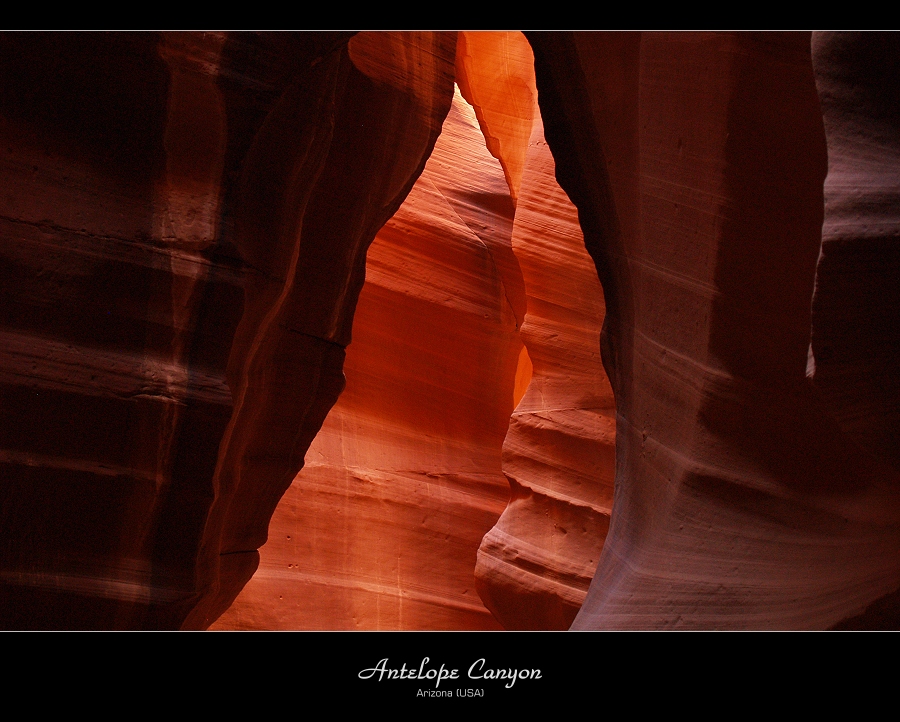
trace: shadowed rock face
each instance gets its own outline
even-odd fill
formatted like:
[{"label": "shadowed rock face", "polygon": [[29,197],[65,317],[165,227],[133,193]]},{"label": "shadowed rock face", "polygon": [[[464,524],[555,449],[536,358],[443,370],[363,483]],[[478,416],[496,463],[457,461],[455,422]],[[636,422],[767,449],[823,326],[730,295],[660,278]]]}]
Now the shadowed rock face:
[{"label": "shadowed rock face", "polygon": [[[900,467],[900,355],[897,348],[900,335],[900,219],[897,212],[900,189],[900,40],[892,33],[815,33],[812,40],[813,61],[828,144],[828,175],[825,182],[825,214],[813,305],[809,375],[828,409],[844,432],[880,466],[879,475],[895,484]],[[900,622],[900,606],[895,592],[871,603],[864,612],[838,624],[842,628],[896,628]],[[887,579],[895,579],[894,564],[887,558],[882,563]],[[865,589],[870,596],[874,584]]]},{"label": "shadowed rock face", "polygon": [[[341,369],[369,241],[399,206],[427,159],[452,99],[455,34],[361,34],[348,45],[348,34],[5,34],[0,37],[3,154],[0,250],[3,254],[2,439],[0,626],[7,628],[202,628],[224,610],[254,571],[272,511],[303,462],[303,454],[344,385]],[[394,69],[392,57],[409,61]]]},{"label": "shadowed rock face", "polygon": [[0,33],[0,516],[0,629],[206,628],[221,616],[216,628],[401,628],[750,629],[895,628],[900,621],[900,549],[897,223],[900,49],[893,33],[533,33],[425,33]]},{"label": "shadowed rock face", "polygon": [[[808,353],[811,332],[815,359],[820,338],[839,332],[847,316],[829,311],[848,271],[858,271],[860,256],[844,245],[851,262],[836,261],[826,284],[830,237],[836,236],[841,178],[832,121],[847,111],[840,83],[860,69],[835,70],[845,38],[819,38],[814,76],[808,34],[686,34],[532,35],[542,112],[561,183],[578,206],[582,226],[606,293],[607,313],[602,349],[617,401],[617,466],[615,507],[601,562],[573,628],[826,628],[858,613],[900,584],[900,518],[896,473],[886,453],[841,416],[839,395],[859,396],[861,391],[826,383],[830,369],[818,369]],[[818,288],[813,296],[825,198],[828,204]],[[884,126],[883,118],[862,106],[863,126]],[[871,48],[885,44],[877,36],[853,40]],[[863,186],[879,183],[862,167]],[[878,321],[881,340],[891,319]]]}]

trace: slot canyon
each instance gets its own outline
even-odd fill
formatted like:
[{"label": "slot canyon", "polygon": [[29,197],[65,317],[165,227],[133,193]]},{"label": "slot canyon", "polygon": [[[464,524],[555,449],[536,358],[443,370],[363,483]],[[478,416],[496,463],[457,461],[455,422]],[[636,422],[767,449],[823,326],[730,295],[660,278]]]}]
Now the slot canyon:
[{"label": "slot canyon", "polygon": [[880,32],[4,32],[0,33],[0,271],[0,630],[779,630],[896,629],[900,614],[900,35]]}]

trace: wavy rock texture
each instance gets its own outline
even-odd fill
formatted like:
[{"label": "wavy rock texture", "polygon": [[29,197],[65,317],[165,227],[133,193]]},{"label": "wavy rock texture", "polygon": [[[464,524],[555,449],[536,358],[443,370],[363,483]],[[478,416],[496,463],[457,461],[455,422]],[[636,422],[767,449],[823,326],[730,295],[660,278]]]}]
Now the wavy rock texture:
[{"label": "wavy rock texture", "polygon": [[534,369],[530,386],[513,414],[503,448],[503,468],[512,488],[512,501],[481,544],[476,574],[482,599],[507,629],[568,629],[582,603],[599,559],[611,513],[615,464],[615,408],[611,389],[601,364],[599,342],[604,305],[596,270],[584,247],[575,209],[554,180],[554,164],[538,117],[529,148],[513,234],[513,247],[523,271],[528,307],[521,334]]},{"label": "wavy rock texture", "polygon": [[[608,525],[612,498],[615,454],[614,401],[599,355],[599,335],[605,308],[595,267],[585,249],[575,209],[554,179],[554,166],[537,109],[531,48],[520,33],[462,33],[458,48],[458,76],[467,79],[460,87],[472,98],[491,151],[500,156],[518,200],[512,240],[513,250],[521,267],[528,309],[520,332],[533,373],[527,392],[513,414],[503,448],[503,468],[512,488],[511,502],[480,547],[476,573],[479,595],[507,629],[567,629],[580,607],[597,564]],[[527,147],[525,129],[531,133]]]},{"label": "wavy rock texture", "polygon": [[534,60],[530,45],[521,32],[460,32],[457,45],[456,76],[461,93],[474,109],[490,153],[501,162],[514,204],[517,202],[526,160],[526,153],[534,119],[539,113],[536,104],[536,90],[534,80]]},{"label": "wavy rock texture", "polygon": [[[0,524],[0,628],[206,628],[225,611],[254,572],[274,512],[262,567],[216,628],[522,628],[565,628],[581,629],[742,629],[896,628],[900,623],[899,314],[897,227],[900,50],[895,34],[870,33],[530,33],[545,142],[535,110],[530,50],[514,33],[0,33]],[[573,205],[603,296],[580,246],[573,209],[550,179],[554,172]],[[600,349],[609,387],[597,368],[596,334],[605,307]],[[609,498],[615,413],[615,504]],[[474,109],[453,98],[453,77]]]},{"label": "wavy rock texture", "polygon": [[[214,628],[481,628],[494,626],[472,593],[474,551],[499,512],[506,485],[498,472],[500,444],[505,434],[502,469],[513,488],[513,500],[481,546],[476,574],[479,596],[506,628],[567,628],[576,614],[596,566],[608,522],[614,464],[612,396],[598,357],[603,294],[579,230],[575,210],[553,178],[554,168],[536,113],[532,53],[521,33],[461,33],[457,54],[457,80],[475,113],[458,97],[426,169],[398,215],[386,225],[369,251],[367,281],[360,300],[345,369],[349,385],[310,450],[309,461],[276,513],[261,569]],[[510,423],[508,403],[514,372],[520,403]],[[447,368],[447,377],[436,387],[433,368]],[[464,428],[478,432],[463,445],[457,440]],[[474,496],[454,498],[465,483]],[[451,315],[461,296],[474,299]],[[496,270],[484,274],[485,251]],[[435,220],[454,217],[455,224],[434,226]],[[527,352],[513,333],[520,326]],[[510,197],[518,199],[513,225]],[[499,320],[484,328],[483,315]],[[481,474],[483,491],[472,483]],[[435,443],[450,449],[438,455]],[[342,524],[333,523],[336,508]]]},{"label": "wavy rock texture", "polygon": [[615,507],[598,569],[573,628],[825,628],[838,623],[899,586],[900,517],[895,472],[861,447],[829,412],[829,402],[806,377],[814,279],[821,238],[827,150],[807,34],[647,34],[532,35],[542,113],[561,183],[578,207],[583,230],[606,293],[607,318],[601,347],[617,401],[617,465]]},{"label": "wavy rock texture", "polygon": [[430,152],[451,101],[456,34],[361,34],[348,44],[349,34],[4,34],[0,39],[0,130],[6,150],[0,168],[5,193],[0,201],[0,253],[3,257],[2,377],[0,623],[3,628],[202,628],[227,606],[253,571],[274,505],[302,464],[303,454],[344,383],[341,368],[368,243],[403,200]]},{"label": "wavy rock texture", "polygon": [[347,387],[307,453],[307,463],[280,504],[270,526],[270,542],[261,550],[261,568],[213,629],[498,629],[477,595],[472,574],[478,543],[502,511],[509,489],[500,469],[500,449],[514,404],[513,389],[520,347],[516,319],[496,258],[505,254],[514,263],[510,248],[513,208],[500,164],[490,156],[472,110],[458,93],[428,164],[401,208],[380,232],[368,251],[366,282],[360,297],[345,365]]},{"label": "wavy rock texture", "polygon": [[[204,533],[220,541],[215,556],[211,549],[206,559],[223,570],[216,576],[222,587],[194,609],[187,625],[204,627],[223,611],[249,578],[275,507],[303,463],[305,452],[343,387],[342,363],[358,294],[364,279],[365,254],[370,241],[401,204],[431,152],[452,97],[455,34],[427,33],[361,33],[351,38],[332,71],[337,88],[328,105],[298,106],[293,94],[306,101],[307,84],[290,85],[253,140],[237,205],[234,243],[248,264],[261,273],[248,280],[245,307],[229,361],[229,385],[235,392],[235,409],[220,445],[215,481],[218,498]],[[314,72],[327,73],[328,64],[320,61]]]}]

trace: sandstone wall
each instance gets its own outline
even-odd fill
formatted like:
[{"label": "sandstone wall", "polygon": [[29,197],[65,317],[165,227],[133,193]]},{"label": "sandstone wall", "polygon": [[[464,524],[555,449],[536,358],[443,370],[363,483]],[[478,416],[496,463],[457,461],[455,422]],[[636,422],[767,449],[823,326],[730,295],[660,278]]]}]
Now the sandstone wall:
[{"label": "sandstone wall", "polygon": [[301,465],[307,447],[344,384],[341,369],[368,243],[400,204],[424,165],[452,99],[455,34],[357,35],[357,53],[369,61],[354,62],[346,34],[16,33],[0,35],[0,130],[3,140],[0,252],[3,256],[2,482],[3,538],[0,553],[0,626],[7,628],[202,628],[227,606],[253,572],[271,512]]},{"label": "sandstone wall", "polygon": [[501,470],[500,450],[514,404],[514,384],[521,343],[510,295],[519,289],[507,287],[497,265],[504,254],[513,262],[510,246],[514,209],[500,164],[488,153],[473,110],[457,93],[435,149],[411,193],[393,218],[381,230],[367,252],[365,285],[360,296],[344,368],[348,384],[307,453],[306,464],[275,511],[259,571],[213,629],[499,629],[476,592],[473,572],[478,544],[504,508],[509,491]]},{"label": "sandstone wall", "polygon": [[217,628],[387,628],[762,629],[896,628],[900,601],[897,224],[900,51],[896,35],[881,33],[528,33],[315,33],[0,33],[0,510],[0,628],[96,629]]},{"label": "sandstone wall", "polygon": [[[506,138],[501,148],[515,158],[512,148],[522,148],[521,167],[512,245],[521,269],[527,303],[521,334],[532,376],[527,391],[512,415],[503,447],[503,468],[511,487],[511,500],[504,513],[481,543],[476,571],[479,593],[493,613],[508,629],[568,629],[580,607],[597,564],[608,526],[612,503],[615,456],[614,398],[600,360],[599,336],[604,314],[603,293],[593,264],[585,249],[576,210],[557,183],[553,158],[545,140],[538,108],[532,109],[531,134],[527,147],[500,122],[514,113],[506,108],[525,109],[536,100],[532,55],[521,34],[510,34],[506,44],[521,43],[522,69],[506,81],[507,94],[479,92],[480,77],[491,77],[492,88],[502,85],[486,69],[470,83],[473,94],[482,102],[484,136]],[[486,48],[468,60],[471,66],[493,67]],[[473,56],[478,48],[463,35]],[[482,47],[489,38],[478,36]]]},{"label": "sandstone wall", "polygon": [[461,33],[457,51],[456,78],[463,96],[458,95],[428,164],[405,203],[372,244],[345,367],[348,385],[307,454],[307,462],[274,516],[260,570],[214,629],[316,628],[320,629],[495,628],[481,601],[506,628],[568,628],[582,601],[599,556],[608,522],[614,464],[613,399],[598,357],[603,295],[579,230],[575,210],[555,181],[553,161],[541,131],[530,46],[521,33]]},{"label": "sandstone wall", "polygon": [[[575,203],[606,294],[607,320],[601,347],[617,401],[617,464],[615,505],[602,559],[573,628],[823,628],[838,624],[900,585],[897,479],[885,456],[861,444],[837,414],[825,386],[807,377],[811,328],[814,356],[822,293],[813,294],[822,237],[823,185],[835,145],[828,119],[831,89],[813,74],[809,35],[800,33],[532,34],[541,107],[561,183]],[[833,225],[838,179],[830,173],[826,241]]]}]

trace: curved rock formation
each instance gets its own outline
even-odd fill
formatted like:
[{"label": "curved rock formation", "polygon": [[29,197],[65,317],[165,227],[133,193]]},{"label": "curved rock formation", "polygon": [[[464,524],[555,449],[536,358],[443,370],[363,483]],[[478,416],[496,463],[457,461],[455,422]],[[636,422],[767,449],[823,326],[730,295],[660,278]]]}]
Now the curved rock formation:
[{"label": "curved rock formation", "polygon": [[574,207],[554,180],[554,164],[538,117],[529,148],[513,233],[513,247],[522,269],[528,302],[521,335],[534,369],[529,389],[513,414],[503,449],[503,469],[513,490],[510,504],[481,545],[476,575],[483,600],[507,629],[568,629],[582,603],[599,559],[611,513],[615,464],[615,419],[613,395],[600,361],[599,337],[604,311],[602,293],[594,265],[585,250]]},{"label": "curved rock formation", "polygon": [[234,244],[245,263],[255,270],[246,283],[245,309],[229,356],[229,386],[235,395],[235,409],[220,444],[214,484],[217,498],[203,533],[218,543],[200,558],[221,571],[214,577],[222,587],[209,593],[210,603],[195,606],[187,625],[204,627],[224,611],[252,574],[273,510],[303,463],[304,454],[343,387],[342,363],[358,294],[364,279],[365,251],[379,229],[398,209],[431,152],[451,100],[456,37],[451,33],[362,33],[353,37],[337,59],[319,57],[312,73],[325,73],[334,91],[310,108],[308,79],[297,79],[284,93],[252,140],[236,200]]},{"label": "curved rock formation", "polygon": [[503,468],[512,488],[512,501],[480,547],[476,576],[480,597],[506,628],[567,629],[579,609],[599,557],[610,513],[614,464],[613,396],[600,362],[598,337],[603,316],[602,291],[583,241],[574,207],[555,181],[553,159],[544,139],[536,98],[533,53],[521,32],[460,33],[457,52],[457,77],[462,93],[473,105],[490,152],[500,160],[517,206],[511,245],[522,272],[527,308],[520,331],[524,346],[516,384],[528,389],[512,418],[503,449]]},{"label": "curved rock formation", "polygon": [[[828,173],[825,183],[825,215],[813,306],[809,374],[827,409],[848,436],[887,469],[879,470],[884,478],[896,481],[900,466],[900,359],[897,349],[900,330],[900,218],[897,213],[900,188],[900,39],[893,33],[816,33],[813,37],[813,60],[828,145]],[[865,612],[839,623],[842,628],[895,628],[900,622],[900,593],[895,592],[870,604]],[[895,563],[887,556],[880,563],[886,581],[866,584],[865,595],[874,596],[896,578]]]},{"label": "curved rock formation", "polygon": [[[368,242],[402,202],[430,152],[452,98],[455,33],[362,34],[347,49],[349,34],[46,34],[0,35],[1,132],[4,142],[1,252],[4,256],[2,453],[0,579],[0,625],[4,628],[201,628],[223,610],[254,571],[270,515],[343,384],[341,369]],[[373,57],[359,70],[351,55]]]},{"label": "curved rock formation", "polygon": [[577,205],[588,248],[596,260],[608,304],[602,351],[617,399],[617,468],[615,508],[597,574],[573,628],[823,628],[836,624],[900,584],[900,515],[895,472],[865,451],[841,428],[806,374],[815,265],[819,253],[826,160],[825,138],[807,35],[741,33],[533,35],[542,114],[561,183]]},{"label": "curved rock formation", "polygon": [[[603,295],[579,230],[574,208],[554,180],[552,159],[536,114],[532,51],[521,33],[461,33],[457,54],[457,80],[475,113],[458,96],[429,163],[406,202],[373,242],[345,368],[349,385],[310,450],[308,462],[275,514],[260,571],[214,628],[480,628],[492,625],[472,593],[473,552],[497,514],[505,485],[499,473],[499,447],[508,426],[511,377],[525,394],[514,415],[503,446],[503,471],[513,488],[513,500],[482,543],[476,573],[478,593],[505,628],[567,628],[576,614],[596,566],[608,522],[614,466],[613,398],[598,358]],[[468,510],[451,495],[465,487],[470,499]],[[439,386],[430,378],[437,367],[448,369]],[[511,196],[518,199],[513,226]],[[486,153],[485,142],[505,172]],[[460,433],[475,435],[460,445]],[[496,320],[485,327],[482,314]],[[486,258],[496,268],[485,273]]]},{"label": "curved rock formation", "polygon": [[[261,569],[215,628],[561,628],[588,629],[741,629],[891,628],[900,623],[899,312],[896,200],[900,191],[900,43],[892,33],[532,33],[364,33],[0,33],[0,294],[0,628],[206,628],[227,609],[255,570],[274,515]],[[531,51],[546,145],[534,103]],[[453,97],[454,78],[473,109]]]},{"label": "curved rock formation", "polygon": [[511,260],[512,204],[500,165],[488,154],[473,111],[458,93],[430,159],[404,204],[378,234],[367,254],[365,284],[359,299],[345,365],[347,386],[308,452],[306,464],[275,512],[259,570],[213,629],[495,629],[499,627],[477,597],[473,575],[477,545],[503,509],[509,491],[500,470],[500,450],[513,406],[513,388],[520,343],[510,293],[498,268],[498,256]]}]

